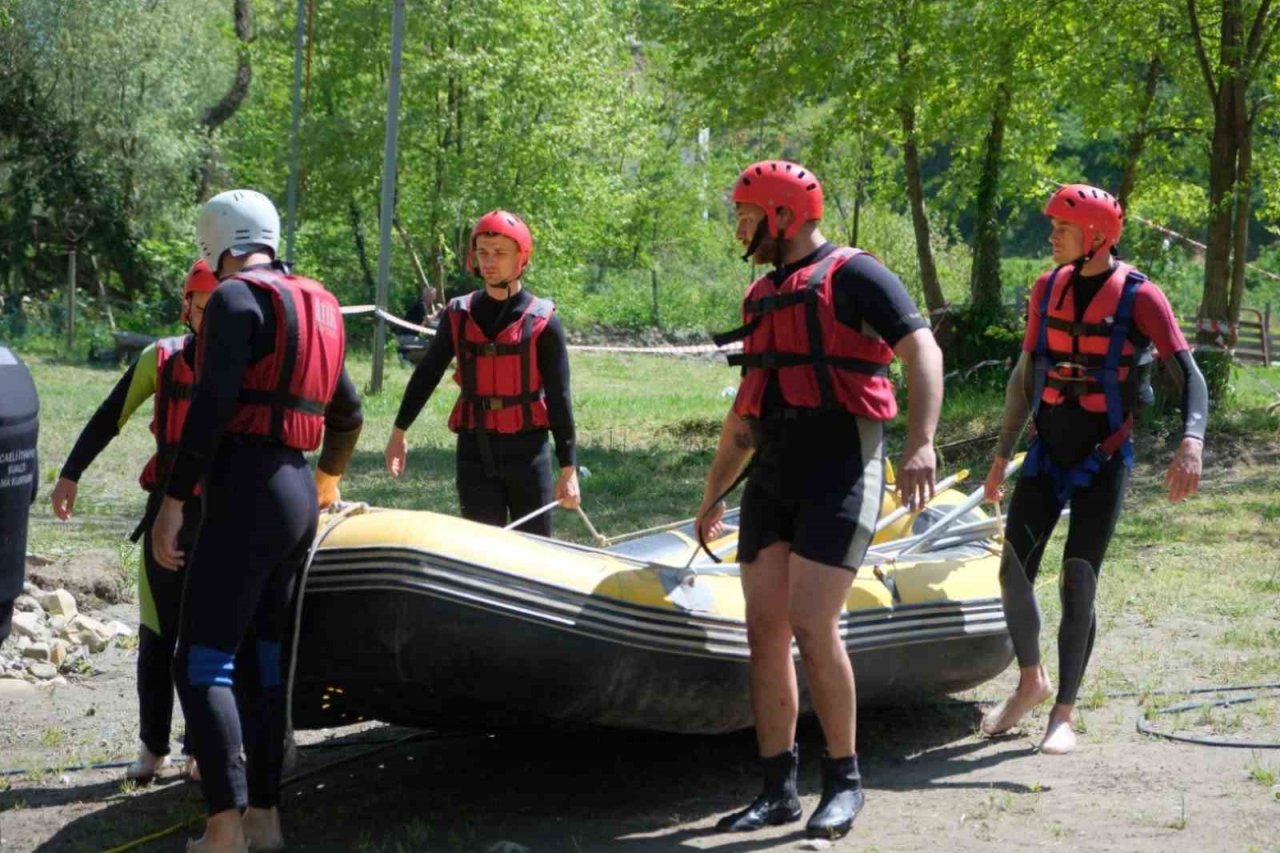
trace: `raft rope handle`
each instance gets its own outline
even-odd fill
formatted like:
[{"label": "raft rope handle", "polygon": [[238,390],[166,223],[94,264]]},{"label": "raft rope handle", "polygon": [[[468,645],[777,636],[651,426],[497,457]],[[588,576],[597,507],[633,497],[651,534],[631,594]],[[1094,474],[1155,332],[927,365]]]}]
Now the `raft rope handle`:
[{"label": "raft rope handle", "polygon": [[511,522],[503,527],[504,530],[512,530],[530,520],[546,513],[560,505],[560,501],[556,500],[516,520]]},{"label": "raft rope handle", "polygon": [[317,535],[310,548],[298,579],[290,656],[289,670],[286,688],[286,724],[285,731],[287,741],[292,742],[293,730],[292,712],[293,704],[293,689],[295,680],[305,585],[314,558],[320,546],[334,529],[351,516],[371,511],[369,504],[362,502],[343,505],[337,503],[338,510]]},{"label": "raft rope handle", "polygon": [[[600,534],[591,522],[580,504],[575,509],[587,528],[596,546],[601,548],[608,547],[611,543],[610,539]],[[544,514],[561,505],[560,500],[556,500],[504,526],[503,530],[512,530],[532,519]]]}]

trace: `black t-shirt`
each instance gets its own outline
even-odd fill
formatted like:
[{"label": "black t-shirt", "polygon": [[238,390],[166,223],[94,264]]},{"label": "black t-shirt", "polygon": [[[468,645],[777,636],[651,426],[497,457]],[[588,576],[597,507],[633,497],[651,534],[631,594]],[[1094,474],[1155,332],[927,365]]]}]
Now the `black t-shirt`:
[{"label": "black t-shirt", "polygon": [[[836,320],[846,326],[864,333],[864,324],[892,348],[913,331],[930,327],[899,278],[871,255],[861,254],[841,266],[833,276],[832,289]],[[828,242],[804,258],[775,270],[768,275],[778,287],[797,270],[821,261],[838,247]],[[766,388],[762,410],[766,412],[786,406],[774,372]],[[832,413],[839,419],[840,413]]]},{"label": "black t-shirt", "polygon": [[[576,465],[576,440],[570,393],[568,354],[563,328],[557,316],[553,314],[537,340],[535,355],[542,378],[551,431],[554,438],[557,459],[561,468]],[[396,427],[406,431],[411,426],[439,384],[455,354],[451,323],[442,320],[435,335],[409,381],[395,420]],[[506,300],[496,300],[482,290],[471,296],[470,314],[486,336],[492,339],[523,314],[536,297],[524,288]]]}]

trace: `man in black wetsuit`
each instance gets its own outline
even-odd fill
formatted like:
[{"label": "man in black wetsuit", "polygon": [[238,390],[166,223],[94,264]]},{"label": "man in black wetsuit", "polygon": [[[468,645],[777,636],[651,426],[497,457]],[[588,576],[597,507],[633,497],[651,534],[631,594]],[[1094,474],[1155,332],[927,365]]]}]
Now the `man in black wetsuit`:
[{"label": "man in black wetsuit", "polygon": [[[170,569],[188,563],[173,674],[187,723],[187,739],[199,763],[208,815],[205,836],[188,847],[200,851],[276,850],[284,847],[277,806],[284,748],[285,702],[281,649],[296,578],[316,533],[318,509],[332,502],[363,423],[360,399],[343,365],[345,339],[339,303],[320,283],[295,275],[275,258],[280,222],[274,205],[261,193],[237,189],[217,195],[202,208],[196,228],[200,252],[222,282],[208,304],[197,349],[195,391],[152,533],[155,562]],[[205,501],[203,524],[191,553],[185,555],[176,542],[184,505],[199,481]],[[303,453],[321,446],[324,441],[314,479]]]},{"label": "man in black wetsuit", "polygon": [[742,501],[738,551],[746,609],[752,701],[765,788],[753,804],[719,821],[721,831],[748,831],[798,820],[802,813],[796,789],[798,688],[792,653],[793,635],[801,653],[814,706],[826,740],[827,753],[822,759],[823,796],[805,829],[811,837],[836,838],[849,831],[864,801],[856,753],[855,677],[840,626],[848,595],[873,534],[881,506],[883,425],[899,411],[887,368],[896,355],[905,363],[909,400],[905,447],[896,482],[905,502],[917,507],[932,497],[936,467],[933,439],[942,399],[942,356],[926,323],[898,278],[869,253],[828,243],[819,230],[824,198],[818,179],[802,166],[784,161],[763,161],[743,170],[732,192],[744,257],[775,268],[750,286],[743,300],[743,327],[716,338],[719,344],[741,339],[744,353],[729,360],[743,368],[742,382],[722,430],[695,525],[704,541],[720,532],[725,496],[754,452]]},{"label": "man in black wetsuit", "polygon": [[1058,637],[1059,688],[1039,750],[1048,755],[1075,751],[1074,714],[1076,699],[1096,635],[1095,595],[1102,563],[1119,517],[1133,455],[1130,438],[1134,416],[1151,398],[1149,375],[1155,349],[1182,387],[1183,434],[1165,475],[1171,501],[1178,502],[1194,494],[1199,485],[1208,408],[1207,387],[1161,288],[1110,252],[1122,234],[1123,213],[1117,200],[1100,188],[1076,183],[1057,190],[1046,205],[1055,268],[1040,275],[1032,290],[1022,354],[1007,384],[1002,433],[985,485],[986,499],[999,501],[1007,464],[1025,424],[1031,419],[1034,434],[1007,513],[1000,577],[1005,615],[1020,669],[1016,692],[987,713],[982,722],[983,733],[996,736],[1014,727],[1023,715],[1054,693],[1040,655],[1040,617],[1034,586],[1044,549],[1066,504],[1071,511],[1060,576],[1062,614]]},{"label": "man in black wetsuit", "polygon": [[[515,215],[499,209],[480,217],[472,232],[466,267],[483,279],[484,288],[450,301],[434,338],[408,383],[385,453],[387,469],[395,477],[404,472],[407,452],[406,433],[439,383],[452,360],[458,359],[454,377],[461,391],[447,424],[457,434],[456,477],[461,513],[466,519],[502,526],[556,500],[568,509],[580,505],[575,459],[575,437],[565,336],[551,301],[538,298],[523,287],[522,276],[532,255],[533,243],[528,227]],[[549,512],[521,524],[520,530],[545,536],[552,535]],[[548,429],[554,437],[559,474],[553,478]]]}]

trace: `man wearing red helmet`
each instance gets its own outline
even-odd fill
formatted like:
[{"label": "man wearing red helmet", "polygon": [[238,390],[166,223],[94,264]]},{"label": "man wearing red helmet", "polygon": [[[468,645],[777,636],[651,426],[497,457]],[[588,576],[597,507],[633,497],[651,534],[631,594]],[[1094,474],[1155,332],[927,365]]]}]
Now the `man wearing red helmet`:
[{"label": "man wearing red helmet", "polygon": [[[533,253],[533,236],[517,215],[497,209],[481,217],[473,228],[466,263],[469,271],[483,278],[484,288],[449,301],[439,329],[408,383],[385,453],[387,469],[395,477],[404,471],[407,452],[406,432],[440,382],[451,361],[458,359],[454,377],[461,391],[447,423],[457,435],[456,480],[462,517],[499,527],[557,500],[568,509],[580,505],[575,456],[575,432],[572,412],[567,351],[563,330],[550,301],[538,298],[523,287],[522,276]],[[520,525],[520,530],[550,537],[551,517],[545,513]],[[548,431],[554,436],[559,475],[553,478]]]},{"label": "man wearing red helmet", "polygon": [[750,286],[743,301],[743,327],[716,338],[720,345],[741,339],[744,352],[728,359],[744,371],[735,401],[726,417],[696,522],[703,540],[720,532],[725,494],[751,461],[740,513],[739,552],[750,649],[750,682],[765,789],[750,806],[719,821],[719,830],[744,831],[798,820],[802,814],[796,790],[798,689],[791,647],[793,635],[800,649],[812,699],[826,739],[827,753],[822,759],[823,797],[805,829],[811,837],[836,838],[848,832],[864,801],[856,754],[856,706],[853,671],[839,625],[852,582],[872,537],[881,504],[883,424],[897,414],[896,395],[886,372],[895,354],[906,363],[910,402],[906,446],[896,481],[905,501],[914,505],[933,497],[935,469],[933,438],[942,397],[942,357],[927,324],[898,278],[867,252],[829,244],[817,228],[823,213],[823,193],[817,178],[801,166],[780,160],[749,165],[734,186],[738,238],[750,259],[776,268]]},{"label": "man wearing red helmet", "polygon": [[1064,754],[1075,750],[1074,705],[1096,633],[1095,590],[1103,559],[1117,522],[1133,457],[1130,439],[1134,414],[1153,399],[1149,381],[1153,345],[1181,384],[1184,433],[1164,478],[1173,503],[1190,496],[1198,489],[1208,404],[1207,389],[1163,291],[1134,268],[1112,256],[1123,226],[1123,211],[1110,193],[1080,183],[1058,189],[1046,205],[1055,268],[1039,277],[1032,290],[1022,354],[1008,382],[1001,437],[986,482],[986,499],[998,502],[1008,460],[1029,417],[1034,434],[1008,511],[1000,576],[1005,613],[1020,669],[1018,689],[983,718],[982,729],[988,736],[1004,733],[1053,692],[1039,652],[1040,616],[1034,593],[1034,583],[1045,546],[1065,505],[1072,506],[1060,580],[1062,616],[1058,639],[1060,688],[1040,748],[1046,754]]},{"label": "man wearing red helmet", "polygon": [[[55,516],[66,521],[73,513],[80,477],[117,434],[139,406],[154,394],[155,400],[151,428],[156,440],[156,452],[148,461],[140,477],[140,484],[148,493],[147,508],[133,540],[145,535],[142,552],[143,569],[138,573],[140,620],[137,668],[141,744],[138,759],[127,769],[126,778],[146,784],[168,763],[174,689],[171,667],[176,640],[183,574],[162,570],[152,558],[149,528],[163,494],[158,486],[167,474],[186,415],[193,385],[195,343],[206,305],[218,282],[204,261],[199,259],[189,270],[184,287],[180,321],[191,330],[187,335],[163,338],[146,348],[109,394],[82,431],[62,469],[51,498]],[[187,505],[180,536],[185,545],[193,542],[200,523],[201,502],[195,499]]]}]

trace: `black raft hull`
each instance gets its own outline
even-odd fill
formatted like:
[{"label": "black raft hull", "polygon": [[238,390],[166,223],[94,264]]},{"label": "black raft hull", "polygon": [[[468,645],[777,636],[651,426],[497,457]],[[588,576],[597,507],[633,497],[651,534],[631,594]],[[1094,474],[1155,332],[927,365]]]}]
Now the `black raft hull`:
[{"label": "black raft hull", "polygon": [[[736,566],[697,574],[609,553],[495,531],[443,516],[431,516],[432,536],[386,535],[392,515],[425,517],[426,513],[376,513],[362,526],[353,518],[317,554],[305,586],[293,699],[295,728],[332,727],[373,719],[416,727],[478,730],[544,723],[583,724],[684,733],[718,733],[751,727],[746,638]],[[1012,658],[990,552],[975,549],[893,569],[898,601],[869,570],[855,582],[841,625],[856,673],[859,705],[899,704],[972,688],[1005,670]]]}]

